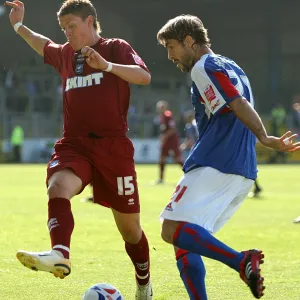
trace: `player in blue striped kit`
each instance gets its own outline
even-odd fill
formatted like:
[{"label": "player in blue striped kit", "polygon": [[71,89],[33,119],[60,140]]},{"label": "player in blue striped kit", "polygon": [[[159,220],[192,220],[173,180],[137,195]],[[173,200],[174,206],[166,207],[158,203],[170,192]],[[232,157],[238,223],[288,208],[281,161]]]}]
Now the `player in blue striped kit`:
[{"label": "player in blue striped kit", "polygon": [[211,50],[211,46],[206,29],[198,17],[189,15],[182,15],[168,21],[159,31],[157,35],[158,41],[168,50],[168,58],[174,62],[182,72],[191,72],[192,82],[192,101],[196,114],[196,118],[199,134],[199,138],[183,167],[184,174],[178,184],[170,202],[161,214],[163,220],[162,231],[162,238],[175,247],[177,263],[180,274],[190,298],[196,300],[203,300],[207,299],[205,284],[205,269],[201,256],[220,261],[238,272],[242,280],[249,286],[254,297],[261,298],[264,290],[263,281],[260,271],[260,266],[263,262],[263,255],[261,250],[236,251],[215,238],[213,234],[222,228],[238,209],[249,192],[257,175],[257,169],[255,148],[256,138],[265,146],[280,151],[286,152],[300,150],[300,143],[293,143],[296,136],[289,132],[280,137],[269,136],[266,131],[260,118],[253,107],[253,97],[249,81],[243,70],[232,60],[223,56],[217,55]]}]

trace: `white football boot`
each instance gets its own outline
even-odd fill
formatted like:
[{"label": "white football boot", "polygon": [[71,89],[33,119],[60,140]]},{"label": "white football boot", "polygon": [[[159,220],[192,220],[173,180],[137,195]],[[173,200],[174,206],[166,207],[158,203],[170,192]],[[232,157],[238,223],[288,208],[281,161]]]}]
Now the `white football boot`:
[{"label": "white football boot", "polygon": [[149,280],[148,284],[144,285],[139,285],[137,282],[137,286],[135,298],[137,300],[152,300],[153,295],[151,282]]},{"label": "white football boot", "polygon": [[71,264],[69,259],[65,259],[59,251],[53,250],[46,252],[29,252],[21,250],[17,252],[17,259],[26,267],[32,270],[37,271],[43,271],[52,273],[56,277],[63,279],[71,273]]},{"label": "white football boot", "polygon": [[293,220],[293,223],[300,223],[300,216],[297,217],[297,218]]}]

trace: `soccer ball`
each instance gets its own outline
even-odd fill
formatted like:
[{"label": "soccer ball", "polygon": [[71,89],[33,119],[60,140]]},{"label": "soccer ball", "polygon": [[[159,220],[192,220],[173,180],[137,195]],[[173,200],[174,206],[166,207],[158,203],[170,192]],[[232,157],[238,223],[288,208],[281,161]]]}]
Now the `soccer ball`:
[{"label": "soccer ball", "polygon": [[124,299],[119,290],[111,285],[104,283],[99,283],[92,286],[87,290],[83,296],[82,300],[124,300]]}]

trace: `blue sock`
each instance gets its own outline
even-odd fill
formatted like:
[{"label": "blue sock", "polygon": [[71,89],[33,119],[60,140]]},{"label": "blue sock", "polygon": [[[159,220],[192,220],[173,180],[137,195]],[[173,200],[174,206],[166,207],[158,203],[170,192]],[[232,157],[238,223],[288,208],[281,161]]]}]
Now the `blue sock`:
[{"label": "blue sock", "polygon": [[207,297],[205,283],[205,276],[206,272],[204,264],[202,258],[198,254],[192,253],[181,249],[176,252],[177,266],[182,280],[188,293],[191,300],[207,300]]},{"label": "blue sock", "polygon": [[178,226],[174,235],[173,244],[179,248],[195,253],[202,256],[217,260],[223,263],[239,272],[240,268],[240,263],[244,257],[244,253],[238,252],[224,244],[218,240],[205,229],[199,225],[188,223],[182,223],[178,225]]}]

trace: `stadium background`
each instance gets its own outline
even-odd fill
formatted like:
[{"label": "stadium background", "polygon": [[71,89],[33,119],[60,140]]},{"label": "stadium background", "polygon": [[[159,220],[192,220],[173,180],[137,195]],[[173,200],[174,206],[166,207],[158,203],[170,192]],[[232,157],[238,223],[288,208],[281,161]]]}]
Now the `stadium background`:
[{"label": "stadium background", "polygon": [[[293,96],[299,92],[300,47],[298,13],[300,9],[300,2],[295,0],[238,1],[212,0],[189,0],[185,2],[174,0],[128,1],[104,0],[93,2],[97,10],[104,36],[124,38],[133,46],[145,61],[152,73],[152,82],[150,86],[144,87],[133,86],[131,104],[129,115],[130,137],[134,138],[140,162],[153,162],[156,158],[157,141],[155,127],[155,103],[162,99],[169,101],[176,117],[182,136],[182,114],[185,110],[190,109],[189,92],[190,81],[189,76],[180,72],[167,59],[166,51],[156,43],[156,32],[170,18],[183,13],[197,14],[208,28],[214,52],[233,58],[246,72],[252,84],[256,101],[256,107],[268,128],[271,109],[280,101],[288,113],[287,126],[291,124],[291,108]],[[23,127],[26,139],[23,155],[24,160],[30,162],[38,161],[38,149],[61,135],[62,127],[60,79],[51,67],[43,65],[42,59],[14,33],[8,19],[8,9],[0,5],[0,33],[1,37],[0,58],[0,138],[2,145],[1,161],[6,161],[9,150],[9,139],[13,126],[18,124]],[[60,43],[64,43],[65,39],[56,21],[56,12],[61,4],[60,0],[43,1],[25,0],[26,10],[24,23],[32,29]],[[264,161],[269,154],[267,150],[262,151],[258,145],[259,161]],[[293,161],[300,160],[299,155],[289,157]],[[145,148],[145,141],[150,145]]]},{"label": "stadium background", "polygon": [[[152,127],[156,101],[163,99],[169,100],[179,124],[181,112],[190,107],[189,96],[189,79],[167,60],[166,51],[157,45],[156,32],[166,20],[182,13],[198,14],[208,28],[214,51],[233,58],[245,69],[252,83],[258,110],[269,128],[271,110],[277,101],[281,101],[289,115],[287,126],[291,124],[291,105],[293,96],[299,92],[300,45],[299,0],[268,0],[262,1],[230,0],[139,0],[93,0],[98,11],[104,35],[127,39],[141,55],[152,72],[152,84],[148,87],[133,87],[131,111],[129,115],[130,127],[129,135],[135,139],[141,138],[141,146],[145,141],[158,142]],[[47,205],[45,183],[45,164],[29,165],[1,164],[0,181],[0,242],[0,300],[28,299],[47,300],[78,299],[88,287],[97,282],[108,282],[119,288],[126,299],[132,299],[135,291],[131,261],[123,251],[123,241],[113,223],[113,219],[110,210],[87,203],[82,203],[81,199],[90,195],[89,188],[71,201],[76,224],[72,240],[72,259],[73,269],[70,278],[62,281],[49,274],[27,270],[16,260],[15,254],[18,249],[38,251],[49,249],[48,230],[46,224]],[[299,300],[300,267],[299,244],[299,226],[292,223],[293,218],[299,216],[300,208],[299,195],[300,165],[281,165],[259,165],[259,182],[263,189],[260,198],[247,199],[232,220],[217,234],[218,238],[235,249],[242,250],[256,247],[265,251],[266,261],[262,268],[267,287],[264,300]],[[52,143],[61,133],[61,100],[59,88],[60,80],[52,68],[42,64],[42,59],[29,48],[14,32],[9,23],[8,17],[2,6],[3,0],[0,5],[0,162],[8,160],[9,140],[14,125],[19,124],[24,128],[26,144],[42,141]],[[176,268],[173,249],[160,238],[159,214],[168,201],[182,172],[177,165],[167,166],[166,183],[162,185],[152,185],[158,174],[157,165],[137,165],[142,209],[142,223],[150,243],[151,269],[155,300],[183,300],[188,298]],[[237,274],[220,263],[204,258],[207,271],[207,289],[210,300],[253,300],[248,288],[239,279]],[[60,0],[24,0],[26,7],[24,24],[58,42],[64,42],[64,37],[56,21],[55,13],[60,5]],[[259,152],[259,159],[264,162],[270,153]],[[5,152],[1,153],[1,142]]]}]

